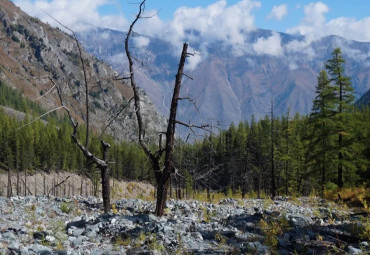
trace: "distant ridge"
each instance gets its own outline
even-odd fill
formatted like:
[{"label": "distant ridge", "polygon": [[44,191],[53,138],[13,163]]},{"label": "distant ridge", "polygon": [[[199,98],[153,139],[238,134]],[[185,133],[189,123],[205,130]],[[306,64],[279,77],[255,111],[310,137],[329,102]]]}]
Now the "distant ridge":
[{"label": "distant ridge", "polygon": [[[237,123],[244,120],[250,120],[252,115],[257,118],[264,118],[270,111],[272,97],[274,102],[274,109],[277,117],[286,114],[289,108],[291,116],[296,113],[305,114],[310,112],[317,82],[318,73],[324,66],[325,61],[330,58],[330,54],[334,48],[341,47],[346,63],[346,74],[351,77],[352,85],[358,98],[370,89],[370,43],[353,41],[339,36],[328,36],[312,42],[306,42],[306,37],[265,30],[257,29],[245,34],[247,48],[240,54],[235,54],[232,48],[219,42],[208,45],[206,49],[199,48],[199,43],[190,41],[189,45],[199,52],[202,59],[194,69],[186,71],[194,80],[185,79],[182,91],[183,96],[188,96],[194,99],[197,109],[191,102],[181,102],[179,110],[179,118],[186,122],[190,121],[198,123],[221,121],[224,127],[228,126],[231,122]],[[145,36],[145,41],[147,45],[135,47],[135,43],[143,36],[136,34],[131,43],[135,55],[142,63],[137,69],[139,83],[162,114],[167,114],[178,58],[174,46],[163,40]],[[93,55],[109,63],[119,72],[125,72],[127,64],[123,53],[123,44],[124,32],[100,28],[83,32],[78,35],[85,48]],[[252,48],[258,40],[267,40],[273,36],[279,36],[281,41],[281,50],[274,53],[271,49],[265,48],[258,52]],[[97,31],[101,36],[95,36]]]}]

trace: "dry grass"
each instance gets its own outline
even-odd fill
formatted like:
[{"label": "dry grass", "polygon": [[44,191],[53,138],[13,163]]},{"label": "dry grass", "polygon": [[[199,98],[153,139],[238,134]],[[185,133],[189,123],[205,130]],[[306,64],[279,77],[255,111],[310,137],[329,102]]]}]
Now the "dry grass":
[{"label": "dry grass", "polygon": [[325,192],[324,196],[326,199],[338,202],[343,203],[350,207],[363,207],[367,206],[365,204],[369,205],[370,203],[370,188],[367,188],[361,187],[359,188],[344,188],[339,190],[327,191]]},{"label": "dry grass", "polygon": [[[48,194],[61,197],[69,197],[78,195],[87,196],[93,195],[92,180],[83,176],[72,173],[64,172],[46,174],[38,172],[38,173],[31,175],[27,175],[26,180],[26,195],[48,195]],[[113,200],[125,198],[139,198],[147,200],[153,199],[154,188],[151,184],[138,182],[116,181],[118,180],[111,179],[111,196]],[[6,196],[7,190],[8,177],[7,173],[2,173],[0,176],[0,195]],[[23,171],[19,176],[19,195],[23,196],[25,193],[25,177]],[[12,194],[17,196],[17,177],[14,171],[11,175],[11,180]],[[99,181],[97,195],[101,198],[101,187]],[[61,184],[54,189],[52,188],[58,184]]]}]

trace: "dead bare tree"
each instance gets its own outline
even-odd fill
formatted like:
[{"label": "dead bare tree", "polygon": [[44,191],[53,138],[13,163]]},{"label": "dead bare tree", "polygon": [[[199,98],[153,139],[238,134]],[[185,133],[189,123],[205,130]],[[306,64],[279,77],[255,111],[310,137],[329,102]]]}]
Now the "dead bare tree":
[{"label": "dead bare tree", "polygon": [[[162,134],[159,135],[158,151],[152,152],[144,138],[145,132],[145,128],[143,124],[143,120],[140,103],[140,97],[138,87],[136,83],[135,77],[133,57],[131,54],[129,47],[129,40],[136,22],[141,18],[145,8],[145,0],[143,0],[139,6],[139,10],[134,20],[130,26],[125,41],[125,50],[128,60],[131,86],[134,93],[134,104],[138,127],[138,139],[140,145],[151,162],[157,186],[157,193],[155,214],[161,217],[164,213],[171,174],[176,173],[173,163],[173,158],[175,135],[175,131],[176,123],[191,128],[205,128],[210,125],[203,125],[199,126],[190,124],[187,124],[176,119],[178,103],[183,98],[180,98],[180,94],[182,79],[183,75],[188,76],[183,72],[186,58],[190,55],[188,52],[188,44],[184,42],[178,68],[170,109],[170,113],[167,126],[166,135],[165,147],[162,149]],[[164,160],[163,167],[161,167],[160,161],[163,155],[164,152]]]},{"label": "dead bare tree", "polygon": [[101,159],[89,151],[89,149],[80,142],[77,137],[77,132],[78,124],[73,119],[69,109],[65,105],[63,100],[62,93],[60,88],[54,81],[50,76],[49,78],[50,80],[56,88],[57,92],[61,105],[61,107],[65,109],[72,125],[73,129],[72,139],[79,148],[83,153],[85,157],[95,163],[98,168],[99,168],[101,172],[102,184],[102,190],[103,204],[104,212],[107,213],[110,211],[110,190],[109,173],[109,169],[107,157],[110,146],[111,145],[101,140],[101,144],[103,152],[103,158]]},{"label": "dead bare tree", "polygon": [[[85,123],[86,127],[85,134],[85,141],[84,146],[77,137],[77,132],[78,124],[73,119],[70,111],[64,103],[60,86],[56,84],[52,78],[48,76],[53,85],[52,89],[50,91],[55,87],[61,104],[61,106],[46,113],[47,114],[58,109],[62,108],[66,111],[71,123],[73,127],[73,134],[71,135],[72,139],[82,152],[86,158],[95,164],[101,170],[103,206],[105,214],[110,211],[110,190],[109,171],[108,160],[107,162],[108,155],[108,151],[111,145],[100,139],[103,153],[102,159],[93,154],[89,149],[90,132],[89,127],[90,126],[89,119],[89,85],[87,79],[87,74],[85,62],[83,55],[81,46],[74,31],[56,19],[45,11],[41,10],[60,25],[70,32],[77,46],[78,50],[79,57],[82,65],[82,72],[84,81],[85,89],[85,97],[86,119]],[[38,119],[42,117],[40,116]],[[81,190],[82,193],[82,187]]]},{"label": "dead bare tree", "polygon": [[[85,140],[85,146],[80,142],[77,136],[78,123],[73,120],[71,113],[67,106],[65,104],[63,99],[62,92],[60,87],[50,76],[46,76],[52,83],[57,92],[61,106],[57,107],[38,117],[34,119],[25,125],[19,128],[19,129],[29,125],[47,114],[62,108],[66,111],[71,123],[73,127],[73,132],[71,136],[74,142],[82,152],[86,158],[95,164],[99,168],[101,172],[102,186],[102,190],[103,204],[104,212],[107,213],[110,211],[110,189],[109,172],[109,168],[107,158],[108,152],[110,145],[102,140],[101,139],[101,143],[103,154],[103,158],[101,159],[92,153],[88,148],[88,144],[89,140]],[[82,60],[83,72],[83,76],[85,80],[86,84],[86,93],[88,93],[87,87],[88,89],[86,74],[84,66],[84,62]],[[86,130],[86,137],[90,136],[88,127]],[[63,25],[59,21],[56,21],[67,29],[73,32],[73,31]],[[88,100],[86,100],[86,108],[88,113]],[[81,60],[83,59],[81,50],[79,50]],[[75,36],[75,40],[79,48],[80,46]],[[87,127],[90,123],[86,123]],[[26,186],[26,178],[24,182]],[[86,96],[88,99],[88,94]],[[26,187],[25,191],[26,192]]]}]

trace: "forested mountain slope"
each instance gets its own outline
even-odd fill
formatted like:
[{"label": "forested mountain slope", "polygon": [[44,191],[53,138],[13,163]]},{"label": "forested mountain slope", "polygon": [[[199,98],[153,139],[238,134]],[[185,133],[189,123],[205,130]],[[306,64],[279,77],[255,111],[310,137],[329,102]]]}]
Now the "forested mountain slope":
[{"label": "forested mountain slope", "polygon": [[361,97],[356,103],[357,106],[370,106],[370,90],[368,90],[365,94],[361,96]]},{"label": "forested mountain slope", "polygon": [[[36,18],[31,17],[24,13],[9,0],[0,0],[0,80],[5,84],[21,92],[25,96],[38,103],[47,111],[61,106],[55,90],[48,93],[53,86],[48,77],[52,78],[62,88],[63,99],[72,112],[74,118],[81,122],[86,119],[85,106],[85,86],[80,57],[76,41],[69,35],[40,21]],[[113,116],[119,111],[121,106],[126,105],[132,95],[130,86],[114,79],[117,74],[111,67],[82,50],[82,54],[85,64],[89,89],[90,125],[99,133]],[[135,131],[135,121],[132,107],[128,106],[120,116],[106,132],[120,139],[134,140],[136,136]],[[144,95],[143,106],[145,110],[146,123],[150,130],[160,129],[164,122],[163,116],[158,115],[150,100]]]}]

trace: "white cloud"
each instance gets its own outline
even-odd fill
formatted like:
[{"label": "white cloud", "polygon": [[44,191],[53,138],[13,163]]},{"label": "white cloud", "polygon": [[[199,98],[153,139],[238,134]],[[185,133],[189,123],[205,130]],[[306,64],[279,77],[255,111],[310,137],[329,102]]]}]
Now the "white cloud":
[{"label": "white cloud", "polygon": [[134,41],[136,47],[141,48],[145,47],[149,45],[150,41],[149,37],[139,36],[137,37],[133,37],[133,41]]},{"label": "white cloud", "polygon": [[103,32],[100,36],[102,39],[107,40],[110,38],[110,34],[107,32]]},{"label": "white cloud", "polygon": [[189,47],[188,52],[192,53],[192,55],[186,59],[186,63],[185,68],[186,70],[193,71],[196,67],[202,60],[202,57],[199,52],[194,51],[191,47]]},{"label": "white cloud", "polygon": [[267,38],[258,38],[257,42],[253,44],[253,48],[256,53],[260,55],[265,54],[274,56],[278,56],[282,54],[283,53],[283,49],[281,45],[281,40],[280,36],[277,32],[273,32],[271,36]]},{"label": "white cloud", "polygon": [[[246,32],[255,29],[253,10],[260,8],[262,4],[258,1],[252,0],[241,0],[234,4],[228,4],[227,0],[220,0],[204,7],[180,7],[175,11],[173,20],[164,21],[155,15],[149,19],[142,19],[136,25],[135,32],[152,37],[161,39],[171,43],[174,49],[174,54],[178,55],[184,42],[187,42],[201,52],[202,56],[193,58],[187,67],[192,68],[207,56],[206,48],[210,43],[219,42],[221,46],[225,45],[231,47],[233,54],[237,55],[241,55],[251,50],[251,46],[246,45]],[[14,0],[15,4],[19,6],[30,15],[38,17],[43,21],[56,26],[58,24],[45,14],[42,9],[67,26],[76,31],[82,30],[92,27],[106,27],[124,31],[128,28],[129,22],[125,19],[123,15],[103,15],[99,13],[98,9],[105,5],[112,4],[112,0]],[[149,43],[148,39],[141,37],[135,39],[135,45],[144,47]],[[151,16],[157,11],[151,10],[146,10],[144,16]]]},{"label": "white cloud", "polygon": [[[299,40],[289,42],[284,48],[289,52],[302,52],[306,54],[309,59],[314,58],[316,54],[310,45],[311,43],[320,39],[323,37],[331,35],[338,35],[352,40],[363,41],[370,41],[370,31],[364,28],[370,27],[370,18],[366,18],[358,20],[352,18],[340,17],[327,21],[325,16],[329,11],[329,7],[325,4],[321,2],[317,2],[315,3],[310,3],[304,7],[304,11],[305,15],[298,26],[292,28],[287,30],[288,33],[299,34],[305,36],[304,40],[297,41]],[[350,53],[349,56],[358,56],[357,52],[351,50],[347,45],[342,45],[340,41],[338,41],[338,46],[342,47],[346,52]]]},{"label": "white cloud", "polygon": [[341,48],[341,50],[346,56],[347,57],[358,61],[365,62],[369,57],[370,59],[370,52],[366,54],[364,54],[361,50],[354,48],[352,48],[352,43],[342,38],[336,38],[336,39],[334,42],[336,46]]},{"label": "white cloud", "polygon": [[109,57],[109,61],[110,63],[118,65],[124,63],[126,60],[127,62],[127,57],[125,53],[118,53],[120,54],[113,55]]},{"label": "white cloud", "polygon": [[14,3],[22,8],[22,10],[33,16],[39,17],[43,21],[55,26],[60,26],[55,21],[42,11],[43,10],[62,23],[73,30],[80,31],[93,26],[98,27],[107,27],[122,30],[127,27],[127,20],[121,15],[102,15],[98,13],[98,8],[105,5],[110,4],[110,0],[51,0],[53,1],[39,0],[34,1],[30,0],[14,0]]},{"label": "white cloud", "polygon": [[314,50],[310,45],[313,40],[311,37],[307,36],[305,39],[305,40],[300,41],[296,40],[290,42],[285,45],[284,47],[288,52],[293,53],[304,53],[311,61],[316,55],[316,54]]},{"label": "white cloud", "polygon": [[316,2],[305,6],[304,11],[305,15],[298,26],[291,28],[287,30],[288,33],[292,33],[304,35],[308,37],[307,42],[311,42],[319,39],[325,36],[332,35],[338,35],[350,39],[360,41],[370,41],[370,30],[365,28],[370,27],[370,19],[369,17],[359,20],[353,18],[341,17],[333,19],[326,21],[325,14],[329,12],[329,7],[325,4],[321,2]]},{"label": "white cloud", "polygon": [[317,2],[315,3],[311,3],[305,6],[304,9],[305,16],[303,20],[304,23],[310,24],[319,25],[325,22],[325,13],[329,12],[329,7],[325,4],[321,2]]},{"label": "white cloud", "polygon": [[288,9],[286,4],[283,4],[279,5],[275,5],[270,13],[267,17],[270,19],[282,20],[284,16],[288,13]]},{"label": "white cloud", "polygon": [[158,18],[144,20],[138,25],[137,30],[141,33],[154,37],[164,39],[172,43],[176,48],[181,47],[183,42],[187,41],[193,44],[200,44],[209,43],[217,41],[222,41],[233,47],[239,48],[241,45],[245,45],[245,32],[250,31],[254,29],[254,16],[250,13],[261,6],[260,2],[249,0],[243,0],[233,5],[228,6],[226,0],[221,0],[205,7],[181,7],[174,12],[174,19],[168,22],[163,22]]},{"label": "white cloud", "polygon": [[298,66],[295,62],[291,62],[289,65],[289,69],[292,70],[292,71],[297,69],[298,67]]}]

